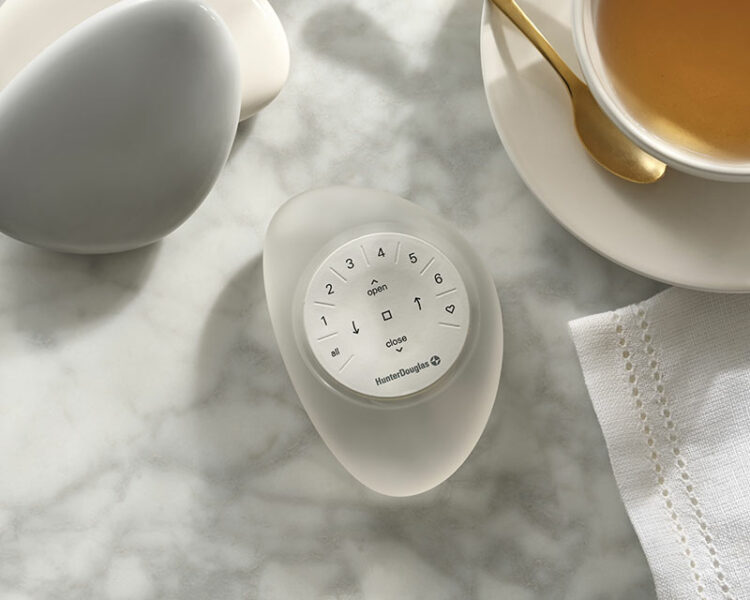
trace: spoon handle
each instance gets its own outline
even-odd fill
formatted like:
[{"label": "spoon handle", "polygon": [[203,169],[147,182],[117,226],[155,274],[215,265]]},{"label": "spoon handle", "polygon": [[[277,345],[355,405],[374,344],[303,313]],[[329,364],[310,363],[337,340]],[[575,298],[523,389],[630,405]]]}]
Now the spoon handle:
[{"label": "spoon handle", "polygon": [[513,23],[532,43],[555,70],[564,82],[571,94],[575,86],[582,84],[582,82],[569,67],[525,13],[514,0],[492,0],[495,6],[505,14]]}]

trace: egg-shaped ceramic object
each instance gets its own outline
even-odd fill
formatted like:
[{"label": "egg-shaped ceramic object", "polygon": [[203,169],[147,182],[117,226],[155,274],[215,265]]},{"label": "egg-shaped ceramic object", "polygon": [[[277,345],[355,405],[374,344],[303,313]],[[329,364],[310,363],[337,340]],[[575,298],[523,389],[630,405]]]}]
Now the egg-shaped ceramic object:
[{"label": "egg-shaped ceramic object", "polygon": [[[276,97],[287,80],[289,69],[289,47],[281,22],[267,0],[205,0],[224,20],[232,34],[238,49],[242,79],[242,105],[240,118],[244,120],[259,111]],[[91,16],[112,5],[119,0],[4,0],[0,0],[0,90],[38,54],[69,30]]]},{"label": "egg-shaped ceramic object", "polygon": [[0,231],[22,241],[55,250],[79,253],[103,253],[127,250],[154,242],[180,225],[198,206],[211,189],[228,156],[235,135],[240,106],[240,73],[235,43],[220,16],[198,0],[124,0],[79,24],[43,51],[0,92]]}]

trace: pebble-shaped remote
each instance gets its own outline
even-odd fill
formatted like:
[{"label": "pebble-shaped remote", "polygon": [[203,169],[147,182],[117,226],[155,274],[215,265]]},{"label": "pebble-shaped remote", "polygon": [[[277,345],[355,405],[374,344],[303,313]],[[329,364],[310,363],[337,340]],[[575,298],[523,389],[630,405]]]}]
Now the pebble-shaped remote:
[{"label": "pebble-shaped remote", "polygon": [[281,352],[296,391],[319,433],[337,458],[360,482],[381,493],[398,496],[420,493],[442,482],[464,462],[484,429],[496,395],[502,359],[502,329],[500,308],[493,281],[474,251],[450,224],[400,197],[373,190],[339,187],[312,191],[293,198],[280,209],[269,226],[264,255],[264,276],[270,314]]}]

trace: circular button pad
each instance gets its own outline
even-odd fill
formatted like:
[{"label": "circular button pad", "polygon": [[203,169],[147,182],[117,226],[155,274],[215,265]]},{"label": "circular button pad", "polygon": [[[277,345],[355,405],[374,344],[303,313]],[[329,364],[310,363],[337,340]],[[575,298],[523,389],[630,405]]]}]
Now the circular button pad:
[{"label": "circular button pad", "polygon": [[396,398],[416,393],[431,385],[447,372],[459,356],[466,340],[469,324],[469,301],[463,280],[450,260],[434,246],[413,236],[397,233],[374,233],[349,241],[331,253],[316,270],[305,293],[303,318],[306,337],[315,357],[326,372],[343,386],[362,394],[383,399]]}]

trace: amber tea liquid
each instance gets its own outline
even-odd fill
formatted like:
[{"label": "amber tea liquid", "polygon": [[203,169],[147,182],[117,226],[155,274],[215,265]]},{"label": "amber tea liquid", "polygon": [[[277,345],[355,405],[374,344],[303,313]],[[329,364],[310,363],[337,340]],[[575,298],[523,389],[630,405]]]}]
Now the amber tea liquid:
[{"label": "amber tea liquid", "polygon": [[599,5],[597,19],[597,35],[603,58],[618,93],[633,116],[650,130],[668,141],[708,155],[750,162],[750,0],[713,0],[709,2],[694,0],[602,0]]}]

